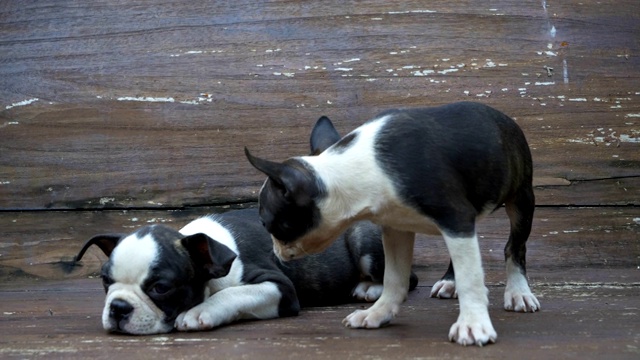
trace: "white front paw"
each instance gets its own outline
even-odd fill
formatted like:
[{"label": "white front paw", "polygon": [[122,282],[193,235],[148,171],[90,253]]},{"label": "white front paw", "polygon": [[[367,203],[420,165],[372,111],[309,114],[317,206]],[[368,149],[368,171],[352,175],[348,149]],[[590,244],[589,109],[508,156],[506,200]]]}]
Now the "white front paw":
[{"label": "white front paw", "polygon": [[355,298],[362,301],[373,302],[377,300],[381,296],[383,289],[383,284],[366,281],[363,281],[358,284],[354,290],[352,295]]},{"label": "white front paw", "polygon": [[434,284],[431,291],[430,295],[431,297],[444,298],[442,299],[456,298],[458,297],[455,285],[455,281],[449,280],[440,280]]},{"label": "white front paw", "polygon": [[470,345],[474,345],[482,346],[490,342],[494,344],[497,338],[497,334],[493,327],[488,314],[480,316],[459,317],[457,322],[452,325],[449,334],[449,340],[465,346]]},{"label": "white front paw", "polygon": [[399,308],[398,306],[386,305],[377,306],[374,304],[371,308],[364,310],[358,310],[352,313],[345,318],[342,323],[347,327],[352,328],[378,328],[388,324],[397,315]]},{"label": "white front paw", "polygon": [[195,331],[208,330],[220,325],[223,322],[219,318],[215,316],[215,313],[209,311],[209,309],[203,306],[199,305],[179,315],[175,322],[175,328],[180,331]]},{"label": "white front paw", "polygon": [[512,289],[506,289],[504,296],[504,309],[509,311],[520,312],[535,312],[541,309],[540,304],[536,297],[527,289],[524,291],[519,291]]}]

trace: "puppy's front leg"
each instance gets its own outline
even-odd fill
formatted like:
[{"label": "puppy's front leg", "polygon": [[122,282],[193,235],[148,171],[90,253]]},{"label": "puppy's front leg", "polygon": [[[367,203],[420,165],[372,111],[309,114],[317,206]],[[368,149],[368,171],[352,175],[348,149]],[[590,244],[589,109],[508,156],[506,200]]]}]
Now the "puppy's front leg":
[{"label": "puppy's front leg", "polygon": [[355,328],[377,328],[389,323],[398,314],[401,303],[405,301],[408,293],[412,262],[415,233],[396,230],[387,227],[383,227],[383,242],[385,258],[385,269],[383,281],[383,289],[382,294],[378,300],[367,310],[359,310],[352,313],[343,320],[343,324],[348,327]]},{"label": "puppy's front leg", "polygon": [[463,345],[476,345],[481,346],[489,342],[496,342],[497,334],[494,329],[488,313],[488,291],[484,283],[484,276],[481,261],[481,256],[476,233],[468,237],[452,237],[443,233],[451,258],[455,273],[455,283],[459,299],[460,313],[456,323],[452,325],[449,334],[449,339]]},{"label": "puppy's front leg", "polygon": [[268,319],[278,317],[279,302],[282,296],[276,284],[268,281],[263,283],[229,287],[215,293],[200,304],[179,315],[175,322],[175,329],[182,331],[206,330],[242,319]]}]

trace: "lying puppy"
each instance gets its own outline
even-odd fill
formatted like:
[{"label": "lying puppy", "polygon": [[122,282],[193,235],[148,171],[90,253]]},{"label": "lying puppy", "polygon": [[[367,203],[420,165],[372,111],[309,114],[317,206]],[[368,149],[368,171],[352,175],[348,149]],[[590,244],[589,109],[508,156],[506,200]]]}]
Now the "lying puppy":
[{"label": "lying puppy", "polygon": [[[464,345],[494,343],[497,337],[488,313],[488,300],[476,231],[476,221],[504,204],[511,223],[511,234],[505,249],[507,276],[504,307],[508,310],[535,312],[541,306],[528,287],[525,270],[526,242],[530,233],[534,208],[531,155],[523,132],[511,118],[490,107],[476,103],[463,102],[437,107],[386,111],[354,130],[317,156],[295,157],[280,163],[253,157],[245,147],[246,156],[253,166],[269,176],[260,192],[260,215],[273,240],[276,253],[284,262],[324,250],[339,234],[356,221],[367,219],[383,226],[383,239],[386,263],[383,294],[371,308],[353,313],[343,321],[346,326],[354,328],[377,328],[389,322],[397,313],[407,294],[415,233],[443,234],[453,264],[445,277],[434,286],[434,294],[444,297],[459,296],[460,316],[450,329],[449,339]],[[317,123],[316,136],[330,138],[337,134],[326,117]]]},{"label": "lying puppy", "polygon": [[[146,226],[129,235],[98,235],[88,240],[76,257],[75,262],[80,261],[88,248],[97,245],[109,258],[102,268],[102,279],[107,296],[102,316],[103,328],[108,331],[135,334],[167,333],[175,328],[184,331],[209,329],[241,319],[265,319],[297,315],[301,306],[328,305],[349,302],[355,299],[373,301],[379,297],[382,291],[381,281],[384,270],[384,257],[379,226],[363,221],[348,229],[327,251],[298,261],[283,263],[275,258],[270,237],[259,221],[257,209],[246,209],[197,219],[178,231],[163,225]],[[417,278],[413,273],[410,280],[413,288],[417,283]]]}]

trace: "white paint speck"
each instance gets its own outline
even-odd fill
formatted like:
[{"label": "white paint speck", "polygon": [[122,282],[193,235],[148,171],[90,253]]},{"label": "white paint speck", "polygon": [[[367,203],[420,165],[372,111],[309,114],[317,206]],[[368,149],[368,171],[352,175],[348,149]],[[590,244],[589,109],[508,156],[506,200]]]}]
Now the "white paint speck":
[{"label": "white paint speck", "polygon": [[115,198],[111,197],[101,197],[99,201],[100,205],[104,205],[111,202],[115,201]]},{"label": "white paint speck", "polygon": [[31,98],[33,99],[29,99],[14,103],[5,107],[6,110],[16,107],[25,106],[29,105],[39,100],[38,98]]},{"label": "white paint speck", "polygon": [[425,76],[430,74],[434,74],[435,72],[435,70],[432,70],[429,69],[425,70],[421,70],[423,71],[417,70],[419,71],[414,71],[412,74],[415,76]]},{"label": "white paint speck", "polygon": [[569,101],[576,102],[585,102],[588,100],[585,98],[570,98]]},{"label": "white paint speck", "polygon": [[638,224],[640,224],[640,217],[638,218],[633,218],[633,221]]},{"label": "white paint speck", "polygon": [[632,113],[625,115],[625,117],[630,118],[640,118],[640,113]]},{"label": "white paint speck", "polygon": [[354,69],[352,68],[336,68],[333,70],[338,71],[344,71],[346,72],[351,71]]},{"label": "white paint speck", "polygon": [[549,82],[535,82],[535,85],[538,86],[546,86],[555,85],[555,81],[551,81]]},{"label": "white paint speck", "polygon": [[171,97],[118,97],[117,100],[120,101],[129,101],[150,102],[168,102],[172,103],[175,102],[175,99]]},{"label": "white paint speck", "polygon": [[436,13],[436,11],[432,10],[410,10],[406,11],[392,11],[387,13],[393,15],[397,14],[401,14],[418,13]]}]

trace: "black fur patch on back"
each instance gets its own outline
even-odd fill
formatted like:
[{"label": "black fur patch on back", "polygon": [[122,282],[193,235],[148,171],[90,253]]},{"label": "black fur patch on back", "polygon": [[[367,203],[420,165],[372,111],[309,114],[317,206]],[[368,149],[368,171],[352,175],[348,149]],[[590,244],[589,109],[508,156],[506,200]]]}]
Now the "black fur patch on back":
[{"label": "black fur patch on back", "polygon": [[435,220],[440,227],[457,234],[471,234],[474,230],[475,218],[489,205],[499,206],[531,172],[531,158],[526,140],[521,130],[513,120],[493,108],[477,103],[463,102],[438,107],[388,111],[377,117],[387,115],[391,117],[377,136],[375,144],[376,159],[395,185],[399,194],[405,202],[423,214]]}]

